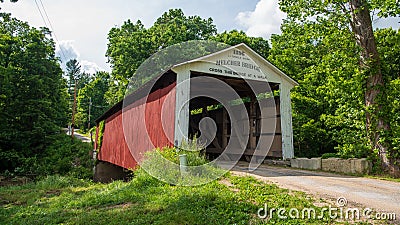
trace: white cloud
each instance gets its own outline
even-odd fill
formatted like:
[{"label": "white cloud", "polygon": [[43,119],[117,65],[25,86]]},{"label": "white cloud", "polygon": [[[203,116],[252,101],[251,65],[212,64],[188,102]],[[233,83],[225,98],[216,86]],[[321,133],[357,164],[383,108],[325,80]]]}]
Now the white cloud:
[{"label": "white cloud", "polygon": [[82,72],[87,72],[85,73],[93,74],[97,72],[98,71],[102,71],[104,70],[95,63],[87,60],[84,60],[80,59],[80,54],[76,47],[74,46],[75,42],[74,40],[63,40],[58,43],[57,42],[56,51],[56,56],[58,56],[61,60],[61,66],[63,70],[65,70],[67,62],[72,59],[77,59],[81,67]]},{"label": "white cloud", "polygon": [[76,41],[70,40],[63,40],[58,43],[57,44],[55,53],[61,60],[63,64],[64,64],[70,60],[73,59],[78,59],[80,55],[77,49],[75,48],[74,43]]},{"label": "white cloud", "polygon": [[[94,62],[99,66],[107,71],[111,71],[111,68],[107,61],[105,54],[107,50],[107,35],[111,28],[120,26],[128,19],[134,22],[140,19],[146,27],[150,27],[156,19],[169,9],[174,8],[181,8],[187,16],[192,15],[198,15],[204,18],[212,17],[220,32],[226,30],[241,29],[234,19],[240,11],[252,11],[259,0],[245,0],[223,1],[208,0],[194,1],[175,0],[163,1],[157,0],[135,1],[118,0],[112,1],[112,5],[109,0],[70,0],[68,1],[42,1],[53,28],[53,32],[58,38],[57,42],[63,40],[74,40],[73,45],[79,53],[79,58]],[[37,27],[46,26],[34,0],[20,1],[11,4],[9,0],[0,3],[2,12],[11,12],[12,16],[24,21],[28,21],[31,26]]]},{"label": "white cloud", "polygon": [[103,69],[96,64],[96,63],[85,60],[81,60],[80,63],[82,71],[86,71],[85,72],[90,74],[94,74],[98,71],[104,71],[104,69]]},{"label": "white cloud", "polygon": [[246,29],[246,32],[249,36],[262,37],[269,39],[272,34],[280,34],[280,26],[283,19],[287,16],[279,9],[278,0],[260,0],[257,4],[255,10],[253,11],[240,12],[237,16],[236,19],[237,22]]}]

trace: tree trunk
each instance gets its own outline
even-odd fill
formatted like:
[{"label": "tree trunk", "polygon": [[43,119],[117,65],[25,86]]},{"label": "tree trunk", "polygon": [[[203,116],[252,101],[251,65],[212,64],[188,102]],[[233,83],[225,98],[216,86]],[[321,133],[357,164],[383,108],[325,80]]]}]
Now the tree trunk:
[{"label": "tree trunk", "polygon": [[400,176],[400,172],[399,167],[395,164],[393,159],[389,159],[387,153],[389,145],[381,140],[380,131],[389,130],[389,124],[386,123],[383,118],[379,117],[378,113],[381,108],[381,103],[377,101],[377,97],[383,92],[380,92],[385,85],[381,70],[380,60],[372,27],[372,23],[369,10],[365,0],[350,0],[349,3],[352,17],[351,26],[356,39],[357,45],[361,47],[362,52],[361,53],[360,62],[361,70],[367,74],[366,83],[365,99],[366,113],[366,127],[372,148],[377,150],[382,163],[382,169],[397,177]]}]

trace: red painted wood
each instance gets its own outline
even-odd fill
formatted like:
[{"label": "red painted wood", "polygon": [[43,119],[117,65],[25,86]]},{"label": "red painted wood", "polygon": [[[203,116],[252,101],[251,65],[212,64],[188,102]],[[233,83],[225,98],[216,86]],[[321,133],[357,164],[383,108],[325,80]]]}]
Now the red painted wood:
[{"label": "red painted wood", "polygon": [[175,117],[175,83],[164,88],[154,91],[147,98],[143,98],[130,105],[117,113],[106,119],[102,145],[98,157],[99,160],[106,161],[125,168],[133,168],[137,165],[137,161],[141,160],[145,152],[158,147],[172,146],[173,144]]}]

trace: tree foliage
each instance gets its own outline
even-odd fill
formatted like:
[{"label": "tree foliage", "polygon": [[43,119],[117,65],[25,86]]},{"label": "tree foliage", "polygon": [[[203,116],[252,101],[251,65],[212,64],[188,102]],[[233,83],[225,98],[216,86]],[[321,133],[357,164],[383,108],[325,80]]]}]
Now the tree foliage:
[{"label": "tree foliage", "polygon": [[66,74],[68,78],[68,82],[69,90],[70,95],[73,95],[73,90],[75,86],[75,82],[76,83],[78,91],[86,85],[90,80],[90,74],[86,73],[81,70],[81,66],[77,60],[75,59],[70,59],[66,64]]},{"label": "tree foliage", "polygon": [[[108,35],[108,47],[106,55],[112,66],[112,70],[109,90],[106,94],[108,103],[113,104],[121,100],[125,93],[125,88],[130,80],[134,75],[141,64],[148,58],[161,49],[177,44],[193,40],[216,41],[231,45],[242,43],[246,43],[261,55],[266,57],[270,48],[267,41],[262,38],[256,38],[247,36],[243,31],[235,31],[225,32],[218,34],[212,18],[204,19],[198,16],[185,16],[181,9],[171,9],[156,20],[154,24],[149,28],[145,28],[141,21],[133,23],[129,20],[125,21],[120,27],[115,27],[111,29]],[[177,58],[186,59],[197,56],[198,58],[208,52],[212,53],[217,49],[226,47],[228,45],[214,46],[209,42],[212,47],[209,49],[200,43],[198,47],[193,47],[193,51],[202,50],[198,52],[192,52],[186,48],[186,52],[181,51],[179,54],[176,54]],[[137,78],[138,86],[148,79],[151,73],[147,71],[140,71],[142,76],[148,76]],[[170,60],[164,59],[166,62],[162,65],[167,65]],[[182,49],[188,46],[183,44]],[[157,64],[159,68],[163,67]],[[157,59],[152,60],[157,62]]]},{"label": "tree foliage", "polygon": [[109,43],[106,55],[112,66],[112,72],[111,76],[112,80],[109,93],[107,94],[109,103],[111,104],[121,100],[125,93],[125,88],[131,78],[137,69],[146,59],[159,50],[168,46],[190,40],[205,40],[216,33],[216,28],[211,19],[203,19],[198,16],[185,16],[182,10],[178,9],[171,9],[156,20],[152,27],[146,29],[140,20],[133,24],[130,20],[125,21],[121,27],[115,27],[110,30],[108,36]]},{"label": "tree foliage", "polygon": [[[395,81],[398,57],[392,49],[397,38],[396,31],[390,30],[372,31],[370,13],[374,10],[379,10],[378,17],[394,16],[399,14],[398,2],[387,0],[351,0],[320,1],[306,0],[294,1],[280,0],[280,7],[288,16],[282,27],[282,35],[276,35],[272,37],[272,47],[270,59],[279,67],[299,81],[300,85],[293,92],[295,141],[297,145],[298,154],[317,155],[326,151],[336,151],[344,157],[374,157],[378,148],[381,160],[385,160],[386,149],[391,156],[398,155],[398,150],[390,146],[389,136],[395,137],[396,126],[389,117],[398,117],[399,113],[393,113],[387,117],[387,105],[392,104],[385,100],[395,97],[395,89],[391,88]],[[392,158],[391,165],[395,164],[396,158]]]},{"label": "tree foliage", "polygon": [[[95,119],[101,116],[104,112],[109,106],[106,101],[106,97],[105,94],[108,90],[109,78],[109,73],[105,72],[97,72],[91,80],[81,89],[79,91],[77,99],[77,105],[76,124],[80,129],[85,130],[95,125]],[[89,107],[90,109],[90,123],[89,120]]]},{"label": "tree foliage", "polygon": [[261,55],[263,58],[267,58],[269,54],[270,47],[267,40],[261,37],[252,37],[248,36],[242,31],[233,30],[229,32],[225,31],[216,35],[215,36],[210,38],[210,39],[215,41],[224,43],[228,45],[233,46],[242,43],[244,43]]},{"label": "tree foliage", "polygon": [[[293,108],[293,125],[295,140],[296,156],[318,156],[323,153],[334,151],[335,146],[340,148],[344,143],[354,143],[347,147],[352,149],[363,144],[365,140],[361,138],[364,126],[353,122],[362,120],[363,116],[358,107],[362,106],[362,92],[360,92],[361,81],[357,74],[357,48],[351,40],[351,34],[348,29],[338,29],[334,21],[327,19],[317,19],[319,20],[300,23],[292,21],[286,21],[282,27],[282,35],[274,35],[271,40],[272,46],[270,60],[290,76],[296,79],[300,85],[294,89],[292,94]],[[366,155],[356,153],[352,156],[362,157]],[[325,32],[332,32],[332,36],[328,36]]]},{"label": "tree foliage", "polygon": [[375,32],[378,45],[378,50],[382,60],[382,72],[386,80],[387,84],[386,88],[384,90],[385,92],[384,99],[379,100],[385,103],[385,106],[382,111],[382,116],[387,120],[390,125],[390,130],[384,133],[384,138],[386,138],[390,148],[389,158],[400,159],[400,31],[391,29],[380,29]]},{"label": "tree foliage", "polygon": [[62,78],[62,71],[55,56],[55,46],[53,41],[50,37],[50,31],[45,28],[38,29],[30,27],[27,23],[23,22],[11,17],[10,14],[0,13],[0,121],[0,141],[1,169],[14,168],[18,165],[20,158],[31,156],[40,152],[49,144],[49,136],[59,131],[60,126],[65,125],[67,108],[65,82]]}]

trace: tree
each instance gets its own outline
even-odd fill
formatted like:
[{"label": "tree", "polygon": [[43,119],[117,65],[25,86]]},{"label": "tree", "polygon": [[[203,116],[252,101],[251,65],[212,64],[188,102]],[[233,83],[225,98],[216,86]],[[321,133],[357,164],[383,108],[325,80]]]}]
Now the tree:
[{"label": "tree", "polygon": [[[206,47],[208,43],[199,43],[200,52],[190,52],[190,50],[176,54],[176,58],[183,59],[187,59],[191,57],[200,57],[207,53],[212,53],[217,49],[227,48],[227,45],[215,46],[210,41],[221,42],[230,45],[235,45],[241,43],[245,43],[255,50],[263,57],[267,57],[269,49],[268,41],[260,37],[249,37],[242,31],[235,31],[225,32],[218,34],[212,18],[204,19],[198,16],[185,16],[181,9],[171,9],[156,20],[150,28],[146,29],[139,19],[135,24],[128,20],[120,27],[115,27],[111,29],[108,35],[108,47],[106,55],[112,66],[112,71],[110,79],[109,90],[106,94],[108,103],[114,104],[122,99],[125,93],[125,88],[141,64],[148,58],[158,51],[172,45],[178,44],[193,40],[209,41],[210,48]],[[134,81],[139,85],[150,77],[136,77]],[[165,66],[169,62],[164,62]],[[146,75],[151,73],[146,71]],[[182,49],[185,49],[182,44]],[[163,66],[157,65],[161,68]]]},{"label": "tree", "polygon": [[[359,65],[357,69],[361,77],[360,82],[364,83],[363,89],[366,135],[366,137],[369,142],[371,152],[377,151],[382,163],[382,168],[387,171],[396,176],[400,176],[398,164],[398,159],[388,157],[393,150],[389,148],[390,145],[385,138],[382,138],[382,134],[390,131],[390,127],[389,123],[382,114],[384,108],[386,103],[378,99],[385,99],[383,90],[387,85],[381,71],[381,63],[375,40],[370,14],[372,10],[380,10],[380,16],[398,15],[400,13],[399,6],[399,1],[395,2],[391,0],[374,0],[370,1],[364,0],[353,0],[345,1],[341,0],[329,1],[320,1],[304,0],[296,1],[280,0],[280,6],[282,11],[287,12],[288,18],[285,23],[297,24],[320,29],[325,30],[324,34],[321,38],[331,37],[332,38],[337,37],[337,31],[346,31],[352,35],[351,41],[356,44],[359,55],[358,59]],[[330,24],[335,23],[329,30],[319,26],[322,24]],[[320,44],[320,39],[310,40],[315,44]],[[343,43],[352,44],[347,41]],[[342,44],[340,41],[335,44]]]},{"label": "tree", "polygon": [[66,63],[66,67],[69,85],[68,92],[71,97],[70,96],[71,119],[72,117],[71,124],[72,129],[71,132],[71,137],[75,136],[74,135],[75,121],[76,107],[77,102],[78,82],[81,72],[79,62],[75,59],[71,59]]},{"label": "tree", "polygon": [[[378,150],[378,153],[382,162],[383,169],[394,172],[394,163],[389,161],[387,154],[388,148],[388,144],[383,141],[380,133],[389,129],[388,121],[386,121],[379,114],[382,109],[382,102],[378,101],[378,96],[385,93],[380,91],[386,86],[382,75],[380,58],[378,52],[372,26],[369,7],[367,1],[363,0],[350,0],[349,5],[351,16],[350,24],[357,44],[361,49],[360,60],[360,66],[361,72],[365,73],[366,77],[365,103],[366,109],[366,127],[367,131],[370,136],[369,140],[372,148]],[[342,6],[343,10],[347,10],[346,6]],[[400,177],[400,170],[397,168],[399,175]]]},{"label": "tree", "polygon": [[160,49],[164,48],[171,45],[191,40],[205,40],[216,34],[216,28],[211,18],[203,19],[198,16],[185,16],[181,9],[171,9],[156,20],[152,27],[145,29],[140,20],[133,24],[130,20],[125,21],[121,27],[115,27],[111,29],[108,35],[108,46],[106,54],[108,61],[112,66],[112,70],[110,82],[110,90],[106,95],[109,103],[113,104],[122,99],[125,93],[125,88],[139,66],[148,58]]},{"label": "tree", "polygon": [[18,20],[5,13],[0,13],[0,111],[0,141],[1,169],[14,169],[20,164],[23,158],[32,156],[41,152],[51,140],[51,135],[59,131],[60,126],[66,123],[66,113],[65,84],[62,76],[62,72],[55,55],[55,43],[50,37],[50,31],[45,28],[38,29],[30,27],[27,23]]},{"label": "tree", "polygon": [[[94,76],[95,77],[80,90],[77,98],[77,116],[76,114],[77,125],[80,129],[87,130],[89,124],[90,127],[95,125],[95,119],[101,116],[104,112],[109,106],[106,101],[105,94],[108,90],[109,80],[110,75],[106,72],[97,72]],[[89,109],[90,111],[90,123],[89,120]]]},{"label": "tree", "polygon": [[79,92],[84,86],[90,82],[90,74],[81,71],[81,67],[79,63],[76,59],[70,59],[66,64],[66,74],[68,78],[68,82],[69,86],[68,92],[70,97],[70,103],[72,122],[71,122],[73,126],[76,126],[75,118],[77,111],[77,97]]},{"label": "tree", "polygon": [[212,18],[204,19],[198,16],[185,16],[181,9],[170,9],[169,11],[164,13],[161,17],[157,19],[153,26],[149,29],[150,33],[155,40],[154,44],[156,48],[155,50],[183,42],[191,40],[205,40],[211,37],[216,34],[216,27],[213,23]]},{"label": "tree", "polygon": [[[329,19],[324,20],[320,19],[316,21],[310,21],[299,23],[292,21],[286,21],[282,26],[282,35],[273,35],[271,40],[272,44],[269,60],[301,84],[292,90],[293,114],[293,123],[295,152],[296,156],[317,157],[324,153],[334,152],[336,146],[343,156],[358,157],[367,157],[362,150],[365,143],[365,138],[359,138],[366,134],[360,121],[363,117],[360,107],[362,107],[362,95],[360,78],[357,72],[357,52],[355,44],[350,41],[352,36],[348,29],[338,29],[336,21]],[[328,30],[331,36],[325,35]]]},{"label": "tree", "polygon": [[229,32],[225,31],[214,36],[209,39],[219,42],[225,43],[225,44],[233,46],[242,43],[244,43],[261,55],[263,58],[267,58],[269,54],[270,47],[267,40],[261,37],[251,37],[247,36],[245,32],[241,31],[233,30]]},{"label": "tree", "polygon": [[70,82],[75,81],[73,80],[78,80],[80,76],[81,72],[81,67],[76,59],[70,59],[66,64],[67,77],[68,76]]},{"label": "tree", "polygon": [[[84,87],[90,80],[90,74],[86,73],[81,71],[81,67],[79,63],[76,59],[70,59],[66,64],[66,74],[68,78],[69,86],[69,87],[73,89],[76,81],[77,86],[77,90],[78,90]],[[69,93],[72,94],[72,92]]]},{"label": "tree", "polygon": [[75,84],[79,78],[81,73],[81,68],[78,61],[75,59],[70,59],[66,64],[66,74],[68,78],[68,91],[69,95],[73,97],[74,95]]},{"label": "tree", "polygon": [[382,114],[388,122],[389,120],[390,128],[387,132],[383,134],[389,145],[389,150],[390,158],[399,159],[400,157],[400,91],[400,31],[389,28],[390,29],[380,29],[375,31],[376,40],[381,61],[381,68],[383,76],[387,85],[383,91],[385,92],[384,99],[379,99],[387,104],[382,109]]}]

